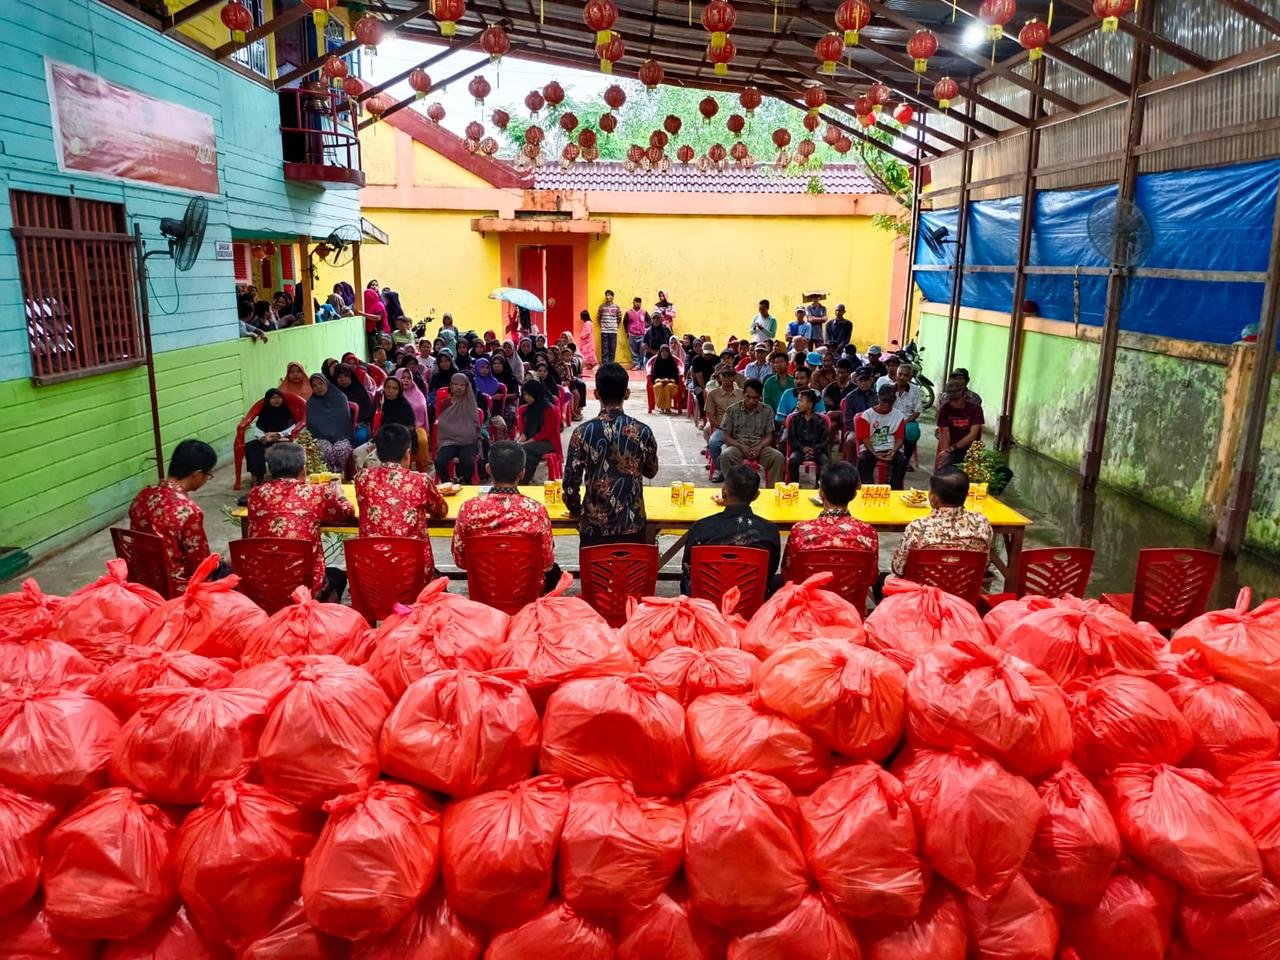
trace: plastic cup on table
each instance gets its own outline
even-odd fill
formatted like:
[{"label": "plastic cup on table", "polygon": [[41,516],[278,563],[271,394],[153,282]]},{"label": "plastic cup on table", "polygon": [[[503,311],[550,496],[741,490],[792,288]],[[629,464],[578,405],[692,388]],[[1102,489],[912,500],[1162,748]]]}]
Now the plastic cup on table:
[{"label": "plastic cup on table", "polygon": [[681,505],[683,497],[683,484],[679,481],[673,481],[671,485],[671,500],[672,504]]},{"label": "plastic cup on table", "polygon": [[682,487],[682,503],[686,505],[692,504],[694,498],[695,486],[693,482],[685,481]]},{"label": "plastic cup on table", "polygon": [[775,503],[781,504],[785,501],[787,485],[782,482],[777,482],[774,486]]}]

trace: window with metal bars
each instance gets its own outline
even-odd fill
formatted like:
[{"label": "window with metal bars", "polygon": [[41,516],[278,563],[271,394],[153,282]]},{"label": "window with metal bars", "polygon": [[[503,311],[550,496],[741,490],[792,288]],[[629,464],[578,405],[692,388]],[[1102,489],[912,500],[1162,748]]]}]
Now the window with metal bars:
[{"label": "window with metal bars", "polygon": [[23,191],[10,191],[14,237],[28,329],[34,379],[37,384],[53,383],[145,363],[137,303],[134,240],[128,231],[125,209],[121,204]]}]

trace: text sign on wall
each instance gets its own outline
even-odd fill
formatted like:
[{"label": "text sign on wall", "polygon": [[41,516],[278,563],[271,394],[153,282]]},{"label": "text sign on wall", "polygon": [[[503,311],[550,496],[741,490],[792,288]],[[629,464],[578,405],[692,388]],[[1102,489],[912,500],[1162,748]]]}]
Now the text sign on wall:
[{"label": "text sign on wall", "polygon": [[213,194],[219,193],[215,129],[211,116],[168,101],[157,99],[73,66],[46,59],[46,66],[55,148],[60,170]]}]

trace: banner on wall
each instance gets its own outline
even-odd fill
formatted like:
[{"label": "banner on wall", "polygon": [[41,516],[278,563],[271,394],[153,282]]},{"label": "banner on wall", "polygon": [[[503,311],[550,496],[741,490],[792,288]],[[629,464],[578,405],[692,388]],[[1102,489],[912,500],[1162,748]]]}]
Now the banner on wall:
[{"label": "banner on wall", "polygon": [[56,156],[59,168],[64,171],[216,195],[219,191],[216,138],[213,117],[170,101],[160,100],[71,65],[45,59]]}]

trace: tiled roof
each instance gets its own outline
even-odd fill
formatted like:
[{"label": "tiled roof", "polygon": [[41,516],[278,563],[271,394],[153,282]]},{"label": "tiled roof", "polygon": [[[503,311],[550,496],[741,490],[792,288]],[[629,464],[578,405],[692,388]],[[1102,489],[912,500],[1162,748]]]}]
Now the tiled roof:
[{"label": "tiled roof", "polygon": [[723,172],[701,172],[694,166],[673,165],[667,172],[628,172],[620,162],[598,162],[591,164],[578,162],[566,168],[556,163],[547,163],[534,172],[534,187],[540,189],[583,190],[629,192],[765,193],[776,194],[804,194],[809,192],[810,181],[816,177],[822,185],[822,193],[854,195],[879,193],[859,164],[827,164],[814,173],[790,173],[762,164],[748,170],[731,166]]}]

